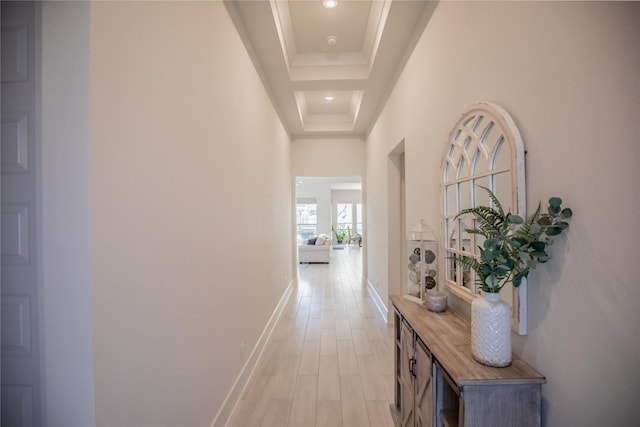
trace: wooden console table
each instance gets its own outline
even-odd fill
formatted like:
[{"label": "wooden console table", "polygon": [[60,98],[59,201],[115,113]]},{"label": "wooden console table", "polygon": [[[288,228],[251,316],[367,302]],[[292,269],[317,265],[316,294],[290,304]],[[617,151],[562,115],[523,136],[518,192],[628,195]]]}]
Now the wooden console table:
[{"label": "wooden console table", "polygon": [[541,385],[546,382],[545,377],[514,355],[511,366],[503,368],[492,368],[474,361],[471,350],[469,321],[451,309],[441,313],[434,313],[427,310],[421,305],[400,296],[391,296],[395,319],[395,402],[391,406],[391,411],[397,426],[490,427],[513,426],[523,427],[540,426]]}]

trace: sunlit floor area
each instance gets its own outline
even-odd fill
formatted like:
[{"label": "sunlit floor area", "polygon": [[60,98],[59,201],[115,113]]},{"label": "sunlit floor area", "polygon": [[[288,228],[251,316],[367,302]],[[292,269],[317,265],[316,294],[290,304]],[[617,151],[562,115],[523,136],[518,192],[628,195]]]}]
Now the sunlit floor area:
[{"label": "sunlit floor area", "polygon": [[332,249],[330,264],[307,264],[299,266],[299,282],[270,338],[263,356],[250,382],[229,421],[228,426],[394,426],[388,407],[393,400],[393,330],[391,325],[386,325],[367,290],[362,284],[361,249],[356,246],[346,246],[341,250]]}]

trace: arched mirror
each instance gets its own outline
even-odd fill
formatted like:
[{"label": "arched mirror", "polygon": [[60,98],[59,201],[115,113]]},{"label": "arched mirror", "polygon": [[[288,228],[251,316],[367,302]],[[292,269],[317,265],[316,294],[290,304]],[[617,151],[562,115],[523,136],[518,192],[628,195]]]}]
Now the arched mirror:
[{"label": "arched mirror", "polygon": [[[515,123],[504,109],[492,103],[480,102],[469,106],[454,124],[450,133],[442,163],[444,248],[445,258],[445,287],[452,294],[470,303],[480,293],[473,270],[466,269],[453,259],[453,255],[463,255],[479,257],[478,247],[483,245],[480,235],[468,233],[464,230],[475,228],[472,217],[454,218],[463,209],[479,206],[492,206],[490,198],[480,186],[491,189],[505,209],[525,217],[525,175],[523,142]],[[512,306],[512,329],[522,335],[526,334],[527,304],[526,280],[519,287],[505,286],[501,292],[501,298]]]}]

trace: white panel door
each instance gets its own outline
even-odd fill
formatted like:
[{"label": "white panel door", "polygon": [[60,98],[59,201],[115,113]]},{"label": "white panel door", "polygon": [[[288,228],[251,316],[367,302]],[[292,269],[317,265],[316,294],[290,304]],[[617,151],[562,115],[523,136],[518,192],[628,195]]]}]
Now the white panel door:
[{"label": "white panel door", "polygon": [[26,426],[41,425],[41,393],[38,288],[38,262],[35,248],[36,236],[36,172],[35,167],[36,131],[36,77],[35,2],[1,2],[1,9],[1,181],[1,241],[1,346],[2,368],[1,391],[1,426]]}]

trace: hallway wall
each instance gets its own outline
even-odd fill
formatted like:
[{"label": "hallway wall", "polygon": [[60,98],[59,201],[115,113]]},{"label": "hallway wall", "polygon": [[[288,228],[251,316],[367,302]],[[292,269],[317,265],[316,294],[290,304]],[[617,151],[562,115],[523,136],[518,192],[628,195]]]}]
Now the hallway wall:
[{"label": "hallway wall", "polygon": [[98,425],[156,426],[161,425],[202,426],[212,422],[292,278],[291,215],[281,207],[291,204],[290,141],[275,112],[222,2],[94,2],[91,6],[91,110],[90,175],[96,417]]},{"label": "hallway wall", "polygon": [[365,144],[363,140],[355,138],[333,139],[320,139],[295,139],[292,144],[292,169],[293,177],[298,176],[364,176],[365,170]]},{"label": "hallway wall", "polygon": [[38,161],[41,217],[38,243],[42,264],[40,275],[42,292],[41,315],[42,368],[43,374],[44,416],[47,427],[89,426],[96,425],[95,410],[92,343],[93,339],[91,269],[89,155],[89,48],[90,6],[89,2],[41,2],[41,78],[41,141]]},{"label": "hallway wall", "polygon": [[519,127],[527,152],[527,206],[530,211],[553,195],[560,196],[575,213],[568,235],[556,239],[552,260],[531,274],[529,284],[529,335],[514,338],[514,351],[548,377],[543,389],[543,426],[627,426],[640,424],[640,416],[636,407],[640,381],[639,289],[634,267],[637,257],[635,246],[640,234],[640,226],[634,214],[640,209],[638,186],[640,154],[636,125],[640,112],[640,52],[636,41],[640,39],[640,5],[636,3],[546,2],[440,2],[367,142],[367,205],[370,229],[376,230],[367,243],[369,258],[367,273],[370,284],[380,280],[378,294],[387,295],[387,251],[387,165],[389,152],[404,138],[406,158],[406,224],[415,224],[421,217],[434,226],[440,228],[440,165],[449,129],[466,106],[481,99],[495,102],[510,112]]}]

